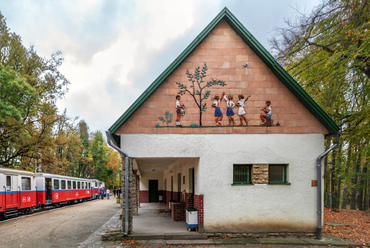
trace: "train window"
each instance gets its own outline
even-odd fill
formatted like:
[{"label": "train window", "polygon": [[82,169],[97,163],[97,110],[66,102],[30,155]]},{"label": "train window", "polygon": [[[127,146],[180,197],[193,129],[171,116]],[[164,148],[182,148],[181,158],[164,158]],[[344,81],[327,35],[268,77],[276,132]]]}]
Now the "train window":
[{"label": "train window", "polygon": [[84,182],[81,182],[82,186],[82,189],[85,189],[85,185]]},{"label": "train window", "polygon": [[76,189],[76,181],[73,181],[73,189]]},{"label": "train window", "polygon": [[88,188],[91,189],[91,185],[89,181],[88,186]]},{"label": "train window", "polygon": [[60,188],[59,185],[59,180],[58,179],[54,179],[54,189],[59,189]]},{"label": "train window", "polygon": [[31,190],[31,178],[27,177],[22,177],[21,180],[22,186],[22,190]]},{"label": "train window", "polygon": [[61,189],[66,189],[66,181],[65,180],[61,180]]},{"label": "train window", "polygon": [[80,182],[77,182],[77,188],[80,189],[81,187],[80,186]]},{"label": "train window", "polygon": [[9,191],[11,190],[11,176],[6,176],[6,190]]},{"label": "train window", "polygon": [[70,180],[67,181],[68,189],[72,189],[72,184]]},{"label": "train window", "polygon": [[85,186],[86,190],[88,187],[87,186],[87,182],[85,182]]}]

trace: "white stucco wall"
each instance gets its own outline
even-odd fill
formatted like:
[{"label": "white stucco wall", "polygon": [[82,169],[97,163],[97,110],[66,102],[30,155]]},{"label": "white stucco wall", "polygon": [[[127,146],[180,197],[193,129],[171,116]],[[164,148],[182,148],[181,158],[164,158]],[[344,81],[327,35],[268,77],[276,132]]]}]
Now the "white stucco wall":
[{"label": "white stucco wall", "polygon": [[[204,194],[204,227],[206,231],[228,232],[232,231],[237,232],[314,232],[316,228],[316,187],[311,187],[311,180],[316,180],[316,157],[324,151],[324,134],[200,134],[196,135],[164,134],[126,134],[121,136],[121,147],[132,157],[144,158],[151,157],[160,157],[199,158],[199,164],[196,173],[196,194]],[[233,164],[259,164],[281,163],[288,164],[288,180],[292,185],[255,185],[233,186]],[[174,174],[174,180],[177,180],[177,174]],[[188,191],[185,185],[184,190]]]},{"label": "white stucco wall", "polygon": [[163,173],[143,173],[145,174],[141,174],[140,186],[140,190],[149,190],[149,180],[158,180],[158,190],[163,190]]}]

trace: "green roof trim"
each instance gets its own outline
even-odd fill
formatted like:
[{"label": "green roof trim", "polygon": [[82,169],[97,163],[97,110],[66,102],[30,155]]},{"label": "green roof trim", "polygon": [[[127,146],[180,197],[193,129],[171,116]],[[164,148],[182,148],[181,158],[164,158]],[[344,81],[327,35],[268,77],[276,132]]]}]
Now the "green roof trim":
[{"label": "green roof trim", "polygon": [[225,20],[243,40],[271,70],[277,77],[300,101],[327,129],[331,133],[338,133],[339,128],[336,124],[327,114],[303,89],[275,60],[273,57],[241,23],[229,10],[225,7],[189,45],[153,82],[140,96],[108,130],[113,134],[117,131],[119,127],[125,123],[128,119],[147,99],[161,84],[191,53],[215,27],[221,20]]}]

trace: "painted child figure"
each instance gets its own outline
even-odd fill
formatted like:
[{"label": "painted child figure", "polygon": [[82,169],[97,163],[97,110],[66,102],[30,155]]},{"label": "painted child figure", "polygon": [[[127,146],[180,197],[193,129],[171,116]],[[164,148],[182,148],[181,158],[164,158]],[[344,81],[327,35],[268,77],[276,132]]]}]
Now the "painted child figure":
[{"label": "painted child figure", "polygon": [[250,95],[245,99],[244,100],[244,95],[240,94],[238,96],[239,99],[237,104],[236,104],[239,108],[238,113],[240,121],[240,126],[243,125],[243,119],[245,122],[247,126],[248,122],[245,116],[246,113],[244,109],[245,101],[247,101],[251,95]]},{"label": "painted child figure", "polygon": [[215,109],[215,114],[214,112],[215,118],[216,126],[220,126],[221,124],[221,120],[222,122],[223,115],[221,111],[220,106],[221,101],[224,96],[224,92],[222,95],[222,96],[221,100],[220,98],[217,94],[214,98],[216,100],[213,102],[212,107],[216,108]]},{"label": "painted child figure", "polygon": [[180,101],[181,97],[180,95],[176,95],[176,111],[177,115],[176,120],[176,126],[181,126],[180,121],[180,119],[182,112],[185,108],[184,104],[181,104]]},{"label": "painted child figure", "polygon": [[264,111],[263,112],[260,116],[262,123],[262,125],[268,124],[269,125],[273,124],[271,122],[272,109],[271,105],[271,101],[267,100],[266,102],[266,106],[260,110]]},{"label": "painted child figure", "polygon": [[234,113],[233,108],[235,107],[235,103],[232,101],[233,97],[232,94],[229,94],[227,98],[225,94],[226,93],[223,93],[225,101],[226,101],[227,105],[227,114],[226,112],[229,121],[229,125],[231,125],[231,121],[235,126],[235,122],[233,117]]}]

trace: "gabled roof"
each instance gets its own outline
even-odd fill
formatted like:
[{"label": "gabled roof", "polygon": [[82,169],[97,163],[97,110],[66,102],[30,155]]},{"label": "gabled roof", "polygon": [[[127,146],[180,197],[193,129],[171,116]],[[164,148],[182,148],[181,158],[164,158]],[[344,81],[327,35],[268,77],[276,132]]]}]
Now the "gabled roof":
[{"label": "gabled roof", "polygon": [[159,76],[124,113],[108,130],[113,134],[117,131],[119,127],[125,123],[128,119],[166,79],[196,48],[207,36],[221,20],[225,20],[243,40],[271,70],[280,81],[290,90],[311,113],[327,128],[330,133],[338,133],[339,129],[336,124],[327,114],[301,87],[275,60],[271,54],[259,43],[230,11],[225,7],[208,25],[190,44]]}]

